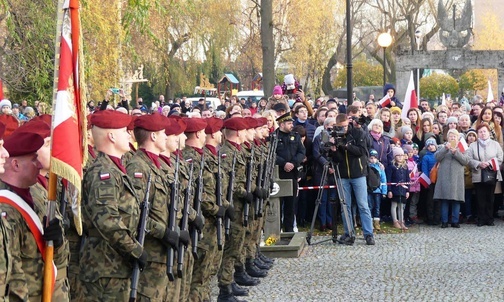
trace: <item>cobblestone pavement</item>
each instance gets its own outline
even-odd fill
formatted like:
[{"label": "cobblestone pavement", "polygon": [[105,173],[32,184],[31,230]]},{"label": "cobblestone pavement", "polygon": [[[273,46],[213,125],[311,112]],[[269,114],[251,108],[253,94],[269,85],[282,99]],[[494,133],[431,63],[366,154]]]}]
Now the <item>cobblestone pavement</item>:
[{"label": "cobblestone pavement", "polygon": [[[293,259],[276,259],[274,266],[258,287],[250,287],[250,294],[246,301],[413,301],[504,301],[504,282],[501,274],[504,274],[504,223],[499,219],[494,227],[462,224],[460,229],[423,226],[416,226],[409,233],[376,235],[376,246],[366,246],[361,235],[353,246],[343,246],[329,242],[306,247],[301,257]],[[311,242],[316,242],[330,237],[314,237]],[[218,292],[214,290],[215,301]]]}]

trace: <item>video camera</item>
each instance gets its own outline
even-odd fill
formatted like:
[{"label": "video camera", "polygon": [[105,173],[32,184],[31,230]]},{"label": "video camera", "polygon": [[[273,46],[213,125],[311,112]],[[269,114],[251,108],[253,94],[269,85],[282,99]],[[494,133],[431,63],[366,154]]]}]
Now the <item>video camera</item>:
[{"label": "video camera", "polygon": [[354,116],[350,118],[359,125],[362,125],[360,126],[367,124],[371,121],[371,119],[365,116],[361,115],[360,117],[356,117]]},{"label": "video camera", "polygon": [[[347,131],[346,131],[345,127],[341,126],[335,126],[331,128],[329,128],[321,133],[322,137],[321,136],[322,144],[322,149],[326,151],[329,151],[332,146],[334,146],[338,147],[344,145],[344,137]],[[333,140],[330,139],[333,138]]]}]

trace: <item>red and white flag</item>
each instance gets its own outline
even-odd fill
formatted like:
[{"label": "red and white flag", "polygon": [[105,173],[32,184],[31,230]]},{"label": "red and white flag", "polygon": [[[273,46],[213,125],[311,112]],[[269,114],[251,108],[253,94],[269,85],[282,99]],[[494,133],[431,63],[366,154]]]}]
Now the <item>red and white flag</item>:
[{"label": "red and white flag", "polygon": [[468,145],[465,139],[464,138],[460,138],[459,142],[457,146],[460,151],[461,152],[463,153],[468,149]]},{"label": "red and white flag", "polygon": [[83,165],[87,156],[86,127],[87,121],[85,111],[86,106],[85,91],[83,60],[83,55],[79,10],[79,0],[65,0],[63,6],[63,20],[62,20],[59,63],[59,69],[56,76],[58,81],[57,86],[57,92],[53,104],[52,137],[50,172],[68,180],[68,190],[75,197],[72,201],[72,208],[76,228],[80,235],[82,228],[80,209],[80,193],[83,174]]},{"label": "red and white flag", "polygon": [[411,71],[410,78],[406,91],[406,93],[404,99],[403,106],[401,116],[403,118],[407,118],[408,110],[411,108],[418,108],[418,102],[415,89],[413,71]]},{"label": "red and white flag", "polygon": [[388,94],[386,95],[377,103],[383,108],[389,105],[391,101],[390,97],[388,95]]},{"label": "red and white flag", "polygon": [[499,166],[497,158],[493,158],[489,161],[490,167],[491,165],[492,170],[497,171],[499,170]]},{"label": "red and white flag", "polygon": [[412,180],[415,178],[415,177],[418,171],[417,165],[415,165],[413,169],[410,173],[409,176],[411,181]]},{"label": "red and white flag", "polygon": [[425,188],[428,188],[431,183],[431,181],[429,177],[430,176],[428,176],[424,173],[422,173],[419,178],[419,181],[421,185]]},{"label": "red and white flag", "polygon": [[0,100],[4,99],[3,87],[3,83],[1,79],[0,80]]}]

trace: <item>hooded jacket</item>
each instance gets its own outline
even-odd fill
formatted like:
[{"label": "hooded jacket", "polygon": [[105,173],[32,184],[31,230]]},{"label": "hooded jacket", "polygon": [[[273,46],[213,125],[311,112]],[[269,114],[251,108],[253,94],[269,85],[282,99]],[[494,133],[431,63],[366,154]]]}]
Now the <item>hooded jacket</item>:
[{"label": "hooded jacket", "polygon": [[[394,95],[391,99],[391,101],[395,102],[396,106],[402,109],[403,106],[399,99],[396,96],[396,90],[394,85],[389,83],[384,84],[383,95],[384,96],[386,95],[388,90],[391,89],[394,91]],[[389,108],[391,108],[392,107],[390,103],[389,105],[385,106]]]}]

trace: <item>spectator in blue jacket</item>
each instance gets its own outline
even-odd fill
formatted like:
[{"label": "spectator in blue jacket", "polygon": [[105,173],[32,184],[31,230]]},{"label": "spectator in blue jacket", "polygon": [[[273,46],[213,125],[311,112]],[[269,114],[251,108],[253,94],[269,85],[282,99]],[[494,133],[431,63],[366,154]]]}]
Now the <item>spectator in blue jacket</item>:
[{"label": "spectator in blue jacket", "polygon": [[379,172],[381,185],[376,189],[368,194],[368,200],[369,206],[373,220],[373,228],[377,231],[381,231],[380,224],[380,207],[382,198],[386,197],[387,191],[387,181],[385,172],[383,167],[378,160],[378,152],[372,148],[369,153],[369,166]]},{"label": "spectator in blue jacket", "polygon": [[[439,202],[433,199],[435,184],[431,183],[428,189],[426,200],[427,219],[426,222],[429,225],[438,225],[440,221],[440,206]],[[436,160],[434,155],[437,150],[437,144],[435,138],[428,138],[425,143],[425,147],[426,151],[421,160],[422,171],[425,175],[429,176],[432,169],[436,163]]]},{"label": "spectator in blue jacket", "polygon": [[312,141],[313,141],[314,135],[316,128],[314,125],[308,122],[308,110],[306,106],[304,105],[297,105],[294,112],[295,114],[295,118],[294,127],[300,125],[304,127],[306,131],[307,140]]}]

